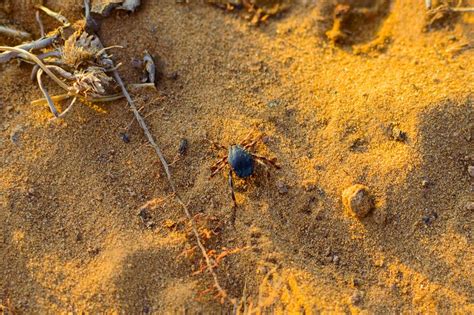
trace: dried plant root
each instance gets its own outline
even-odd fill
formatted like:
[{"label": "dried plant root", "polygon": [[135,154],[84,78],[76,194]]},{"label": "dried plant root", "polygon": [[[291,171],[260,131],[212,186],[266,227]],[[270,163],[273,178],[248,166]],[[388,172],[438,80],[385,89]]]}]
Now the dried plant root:
[{"label": "dried plant root", "polygon": [[37,73],[37,79],[38,85],[41,91],[44,95],[48,105],[51,111],[55,117],[59,117],[59,113],[56,108],[53,101],[52,100],[42,82],[42,80],[41,78],[43,73],[43,69],[39,69]]},{"label": "dried plant root", "polygon": [[[74,96],[76,97],[81,101],[85,102],[98,103],[110,102],[124,98],[123,94],[115,94],[111,95],[105,96],[98,98],[87,98],[87,99],[78,95]],[[59,102],[68,99],[72,97],[70,94],[62,94],[60,95],[50,96],[54,103],[55,102]],[[42,105],[47,104],[47,100],[44,98],[39,98],[41,99],[34,100],[29,103],[32,105]]]},{"label": "dried plant root", "polygon": [[42,5],[37,5],[35,7],[41,10],[49,16],[57,20],[61,23],[62,23],[64,27],[68,27],[72,24],[68,21],[69,20],[59,13],[55,12],[48,8]]},{"label": "dried plant root", "polygon": [[[54,102],[58,102],[69,99],[71,96],[68,94],[62,94],[60,95],[50,96],[50,99]],[[30,104],[35,106],[38,105],[43,105],[48,103],[48,102],[45,98],[41,98],[41,99],[34,100],[30,102]]]},{"label": "dried plant root", "polygon": [[45,36],[44,26],[41,19],[40,14],[40,12],[38,11],[36,11],[35,16],[35,18],[40,30],[40,34],[42,38],[43,37]]},{"label": "dried plant root", "polygon": [[0,46],[0,50],[7,51],[15,52],[22,56],[23,57],[30,60],[34,62],[47,74],[61,87],[65,90],[68,91],[71,89],[62,81],[50,70],[47,67],[37,56],[21,48],[17,47]]},{"label": "dried plant root", "polygon": [[77,99],[77,97],[74,97],[70,104],[68,106],[63,112],[56,117],[52,119],[58,118],[62,118],[71,110]]},{"label": "dried plant root", "polygon": [[[117,95],[113,95],[97,96],[89,98],[90,97],[85,97],[76,92],[70,87],[60,79],[50,70],[49,66],[45,65],[37,56],[27,51],[17,47],[0,46],[0,50],[10,51],[15,52],[30,60],[35,63],[62,88],[71,94],[79,98],[79,99],[91,102],[101,102],[112,101],[123,97],[124,96],[118,97]],[[49,104],[49,102],[46,96],[46,100]]]},{"label": "dried plant root", "polygon": [[6,26],[1,26],[0,24],[0,33],[5,35],[8,36],[17,38],[22,39],[27,39],[31,37],[31,35],[30,33],[14,29]]},{"label": "dried plant root", "polygon": [[59,35],[58,34],[54,34],[54,35],[47,37],[31,42],[23,44],[13,47],[6,47],[10,49],[2,49],[7,51],[0,54],[0,63],[4,63],[9,61],[19,55],[18,51],[11,49],[12,48],[20,49],[25,51],[29,51],[46,48],[46,47],[51,46],[58,37]]},{"label": "dried plant root", "polygon": [[450,10],[454,12],[465,13],[469,13],[474,12],[474,7],[451,7]]}]

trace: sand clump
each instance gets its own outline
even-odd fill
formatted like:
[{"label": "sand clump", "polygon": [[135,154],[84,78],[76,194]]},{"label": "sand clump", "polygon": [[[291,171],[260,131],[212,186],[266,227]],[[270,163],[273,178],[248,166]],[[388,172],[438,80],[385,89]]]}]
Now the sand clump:
[{"label": "sand clump", "polygon": [[359,218],[364,218],[373,210],[374,206],[374,201],[372,196],[369,191],[369,188],[363,185],[357,184],[345,189],[342,193],[342,200],[345,207],[349,212]]}]

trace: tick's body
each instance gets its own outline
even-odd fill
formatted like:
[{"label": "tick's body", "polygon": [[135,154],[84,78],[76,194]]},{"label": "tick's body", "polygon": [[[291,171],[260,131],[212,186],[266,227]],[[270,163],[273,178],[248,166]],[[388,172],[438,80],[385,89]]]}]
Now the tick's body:
[{"label": "tick's body", "polygon": [[274,166],[275,168],[279,168],[275,158],[271,159],[249,152],[256,145],[257,141],[261,139],[261,136],[251,141],[247,138],[240,144],[231,144],[228,149],[221,145],[214,144],[216,147],[227,150],[228,154],[215,163],[211,168],[211,178],[227,165],[229,165],[229,183],[231,190],[232,198],[234,202],[234,206],[237,206],[233,185],[233,173],[240,178],[248,178],[254,173],[255,163],[256,162],[265,166],[270,165]]},{"label": "tick's body", "polygon": [[228,152],[228,162],[232,169],[238,177],[243,178],[249,177],[253,174],[254,168],[254,161],[252,155],[244,149],[239,145],[230,145]]}]

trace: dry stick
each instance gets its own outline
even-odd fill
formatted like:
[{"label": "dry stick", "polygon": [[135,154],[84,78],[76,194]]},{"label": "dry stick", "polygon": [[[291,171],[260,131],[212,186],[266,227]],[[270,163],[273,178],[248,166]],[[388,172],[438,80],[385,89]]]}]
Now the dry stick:
[{"label": "dry stick", "polygon": [[[160,150],[149,131],[147,127],[145,122],[139,113],[137,109],[120,76],[117,70],[113,70],[113,74],[116,81],[121,88],[123,93],[129,104],[139,124],[144,131],[146,136],[148,140],[155,150],[164,168],[169,181],[171,182],[171,175],[166,161]],[[172,185],[173,193],[174,191],[174,185]]]},{"label": "dry stick", "polygon": [[466,13],[470,12],[474,12],[474,7],[454,7],[450,8],[451,11],[456,12]]},{"label": "dry stick", "polygon": [[191,224],[192,230],[202,254],[206,261],[206,265],[213,278],[215,287],[224,300],[225,298],[235,306],[235,299],[229,297],[224,289],[220,286],[217,275],[214,270],[213,264],[210,257],[208,255],[204,246],[201,241],[193,219],[187,206],[183,201],[176,189],[169,170],[168,164],[165,159],[149,130],[144,120],[138,111],[120,76],[117,70],[114,70],[113,74],[116,81],[121,88],[123,93],[139,124],[143,130],[148,140],[156,152],[161,162],[167,176],[169,184],[176,199],[183,209],[187,217]]},{"label": "dry stick", "polygon": [[[228,296],[226,292],[220,285],[211,260],[207,253],[205,248],[200,239],[193,217],[192,217],[187,205],[183,201],[176,189],[167,163],[159,148],[149,130],[144,120],[137,109],[120,76],[117,70],[115,68],[113,72],[117,84],[121,87],[123,94],[127,100],[128,103],[133,112],[135,117],[139,123],[151,145],[153,146],[165,170],[169,184],[173,192],[175,198],[182,207],[187,217],[191,224],[192,230],[198,245],[206,262],[209,271],[213,278],[215,287],[221,295],[222,299],[226,299],[235,305],[236,301]],[[86,20],[89,20],[90,6],[90,0],[84,0],[86,16]]]}]

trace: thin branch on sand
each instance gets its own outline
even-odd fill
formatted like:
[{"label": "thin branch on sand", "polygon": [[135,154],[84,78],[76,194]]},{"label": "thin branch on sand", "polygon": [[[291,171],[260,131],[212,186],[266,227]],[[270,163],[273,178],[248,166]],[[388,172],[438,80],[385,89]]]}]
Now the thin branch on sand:
[{"label": "thin branch on sand", "polygon": [[235,299],[231,298],[221,286],[218,279],[217,275],[214,270],[214,264],[208,254],[201,240],[192,216],[186,204],[180,196],[176,189],[173,179],[172,179],[168,164],[165,159],[149,130],[144,120],[135,105],[122,80],[117,70],[114,70],[113,74],[117,83],[121,88],[124,95],[127,100],[130,107],[141,128],[142,128],[149,142],[155,150],[161,162],[167,176],[168,182],[176,199],[183,209],[187,218],[190,221],[192,230],[198,245],[206,262],[208,269],[212,276],[214,281],[214,285],[218,292],[222,300],[226,299],[234,305],[236,304]]},{"label": "thin branch on sand", "polygon": [[[209,271],[213,277],[214,285],[220,296],[222,302],[227,299],[232,305],[236,305],[236,300],[230,297],[227,293],[221,286],[214,268],[215,263],[210,258],[201,240],[194,220],[187,205],[183,200],[177,190],[171,175],[168,164],[159,147],[156,143],[145,122],[138,110],[116,68],[112,73],[117,83],[120,87],[134,115],[145,134],[149,143],[151,144],[159,158],[167,176],[168,182],[175,198],[182,208],[186,216],[189,221],[198,246],[199,247],[204,258]],[[86,16],[86,20],[89,20],[88,12],[90,12],[90,0],[84,0]]]}]

